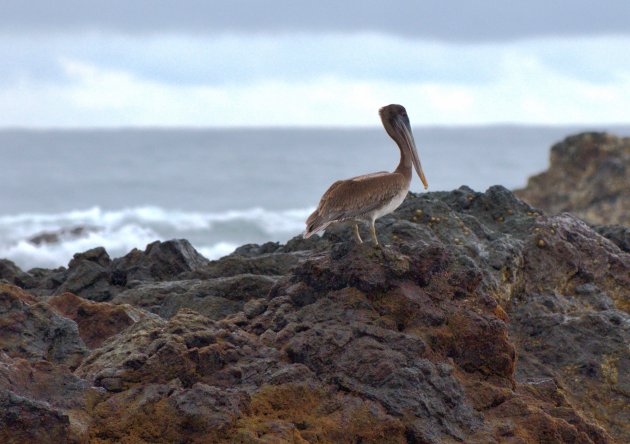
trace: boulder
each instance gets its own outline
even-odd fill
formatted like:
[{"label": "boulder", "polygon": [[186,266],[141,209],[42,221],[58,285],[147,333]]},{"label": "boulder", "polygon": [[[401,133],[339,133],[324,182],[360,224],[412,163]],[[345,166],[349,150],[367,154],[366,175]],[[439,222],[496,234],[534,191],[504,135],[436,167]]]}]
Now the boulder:
[{"label": "boulder", "polygon": [[69,418],[45,403],[37,401],[17,395],[10,391],[0,389],[0,441],[9,444],[42,443],[50,442],[63,443],[79,443],[71,435]]},{"label": "boulder", "polygon": [[29,274],[24,272],[13,262],[7,259],[0,259],[0,281],[3,281],[7,283],[13,284],[22,288],[31,288],[36,286],[35,279]]},{"label": "boulder", "polygon": [[80,336],[75,322],[59,315],[44,302],[37,302],[33,296],[16,287],[6,284],[0,284],[0,351],[4,352],[11,357],[20,357],[33,361],[44,359],[55,364],[66,365],[73,369],[79,364],[87,352],[87,348]]},{"label": "boulder", "polygon": [[93,388],[85,381],[72,374],[67,366],[57,365],[47,360],[30,361],[23,358],[13,358],[0,351],[0,401],[2,413],[0,413],[0,442],[15,443],[64,442],[85,442],[88,425],[92,421],[88,412],[91,399],[97,399],[100,395],[99,390]]},{"label": "boulder", "polygon": [[91,300],[98,301],[105,301],[111,299],[112,293],[110,288],[111,274],[111,259],[103,247],[98,247],[82,253],[77,253],[69,263],[67,273],[64,282],[57,288],[56,293],[61,294],[65,292],[70,292]]},{"label": "boulder", "polygon": [[563,212],[571,212],[591,224],[621,224],[630,227],[630,159],[630,138],[621,138],[605,133],[584,133],[569,137],[551,148],[549,170],[529,178],[526,188],[514,191],[517,196],[550,214],[557,214]]},{"label": "boulder", "polygon": [[162,242],[158,241],[148,244],[144,251],[135,249],[123,257],[112,261],[112,283],[121,286],[129,286],[137,282],[152,281],[162,281],[171,280],[182,273],[196,270],[207,265],[209,261],[196,251],[186,239],[180,239]]},{"label": "boulder", "polygon": [[108,303],[99,303],[84,299],[73,294],[67,292],[60,295],[56,295],[48,300],[48,304],[61,315],[71,319],[77,323],[79,334],[86,345],[91,349],[99,347],[106,339],[119,333],[139,320],[147,316],[146,312],[132,306]]},{"label": "boulder", "polygon": [[207,266],[210,262],[197,252],[187,240],[171,240],[163,242],[157,241],[148,245],[144,251],[135,249],[123,257],[111,260],[104,247],[98,247],[75,255],[66,268],[60,268],[55,270],[35,269],[25,273],[10,263],[0,264],[0,276],[6,275],[5,279],[31,291],[36,295],[46,297],[52,294],[60,295],[68,291],[83,298],[98,302],[108,301],[124,290],[148,282],[161,282],[175,279],[181,274],[194,272]]}]

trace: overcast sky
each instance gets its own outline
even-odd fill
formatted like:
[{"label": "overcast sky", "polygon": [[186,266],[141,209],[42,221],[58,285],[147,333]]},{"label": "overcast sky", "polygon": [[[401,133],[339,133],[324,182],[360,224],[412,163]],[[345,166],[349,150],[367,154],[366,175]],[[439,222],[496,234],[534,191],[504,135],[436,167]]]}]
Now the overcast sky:
[{"label": "overcast sky", "polygon": [[630,123],[630,1],[539,1],[518,2],[478,1],[366,1],[360,2],[234,1],[104,1],[17,1],[0,3],[0,126],[30,127],[320,125],[378,125],[377,107],[396,101],[408,107],[414,125],[511,123],[578,124]]}]

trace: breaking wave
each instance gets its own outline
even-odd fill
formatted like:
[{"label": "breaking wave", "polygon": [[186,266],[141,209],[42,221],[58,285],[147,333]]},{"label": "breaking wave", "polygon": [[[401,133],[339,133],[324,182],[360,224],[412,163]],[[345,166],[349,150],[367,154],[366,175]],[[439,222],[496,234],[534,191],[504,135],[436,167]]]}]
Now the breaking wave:
[{"label": "breaking wave", "polygon": [[147,244],[156,240],[165,240],[175,238],[187,238],[199,252],[210,259],[215,259],[230,253],[240,244],[253,242],[284,241],[304,230],[304,221],[312,209],[299,209],[274,211],[258,208],[211,213],[172,210],[151,206],[106,211],[98,207],[53,214],[33,213],[0,216],[0,258],[10,259],[23,269],[38,267],[50,268],[67,265],[73,254],[103,245],[112,257],[119,257],[134,248],[144,249]]}]

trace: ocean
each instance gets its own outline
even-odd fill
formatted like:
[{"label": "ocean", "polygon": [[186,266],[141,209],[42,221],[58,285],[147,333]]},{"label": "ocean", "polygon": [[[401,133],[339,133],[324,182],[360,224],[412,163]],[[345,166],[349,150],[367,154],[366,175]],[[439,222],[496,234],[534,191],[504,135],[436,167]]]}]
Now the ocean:
[{"label": "ocean", "polygon": [[[329,185],[336,180],[375,171],[392,170],[398,162],[398,150],[382,129],[286,129],[131,129],[109,130],[0,130],[0,153],[2,160],[0,198],[0,258],[10,259],[22,268],[66,266],[74,253],[103,245],[112,257],[124,255],[133,248],[143,248],[154,240],[186,238],[207,258],[217,258],[230,253],[240,244],[287,240],[303,231],[305,220]],[[415,139],[431,191],[450,190],[465,184],[480,192],[497,183],[511,189],[524,186],[528,177],[547,168],[550,145],[568,135],[584,130],[606,130],[621,135],[630,135],[630,127],[563,127],[485,126],[481,127],[458,127],[414,128]],[[423,187],[415,177],[411,191],[420,192]]]}]

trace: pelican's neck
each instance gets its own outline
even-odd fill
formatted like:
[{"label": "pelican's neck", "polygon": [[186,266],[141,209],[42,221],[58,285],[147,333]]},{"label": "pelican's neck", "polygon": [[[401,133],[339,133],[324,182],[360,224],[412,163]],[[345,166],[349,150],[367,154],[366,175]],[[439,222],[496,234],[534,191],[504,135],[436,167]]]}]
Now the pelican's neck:
[{"label": "pelican's neck", "polygon": [[395,137],[395,141],[399,148],[400,152],[400,160],[395,172],[401,174],[409,181],[411,181],[412,175],[412,160],[407,147],[404,141],[396,139]]}]

